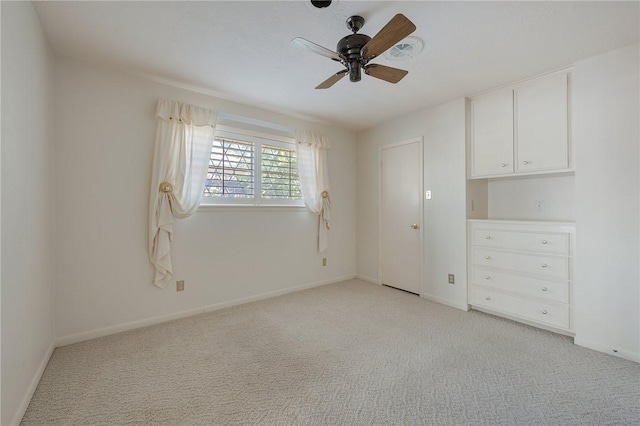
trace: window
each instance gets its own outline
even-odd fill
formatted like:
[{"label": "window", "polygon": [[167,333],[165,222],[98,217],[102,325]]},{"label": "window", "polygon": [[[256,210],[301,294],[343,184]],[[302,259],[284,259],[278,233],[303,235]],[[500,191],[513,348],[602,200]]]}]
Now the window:
[{"label": "window", "polygon": [[298,174],[296,153],[294,149],[268,145],[262,145],[261,150],[261,177],[262,197],[269,199],[293,199],[297,200],[302,199],[302,196]]},{"label": "window", "polygon": [[298,174],[296,153],[294,143],[271,140],[260,137],[223,132],[218,132],[214,140],[209,163],[202,204],[207,205],[283,205],[303,206],[302,196]]},{"label": "window", "polygon": [[215,137],[213,144],[206,181],[204,195],[208,197],[223,198],[254,198],[254,158],[254,144],[235,140]]}]

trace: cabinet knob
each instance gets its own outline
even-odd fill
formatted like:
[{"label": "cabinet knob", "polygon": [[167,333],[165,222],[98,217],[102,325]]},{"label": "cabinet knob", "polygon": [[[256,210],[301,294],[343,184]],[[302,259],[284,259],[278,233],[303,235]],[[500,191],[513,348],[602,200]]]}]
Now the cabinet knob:
[{"label": "cabinet knob", "polygon": [[524,166],[525,165],[527,165],[531,162],[527,161],[523,161]]},{"label": "cabinet knob", "polygon": [[546,309],[545,311],[544,309],[540,312],[544,315],[546,315],[548,313]]},{"label": "cabinet knob", "polygon": [[503,167],[503,168],[508,166],[508,163],[501,163],[501,167]]},{"label": "cabinet knob", "polygon": [[545,264],[544,262],[541,266],[542,268],[546,268],[547,266],[546,262]]},{"label": "cabinet knob", "polygon": [[485,259],[490,260],[491,258],[491,256],[486,256]]},{"label": "cabinet knob", "polygon": [[546,287],[542,287],[541,291],[542,290],[544,292],[548,291],[547,290],[547,288]]},{"label": "cabinet knob", "polygon": [[485,237],[487,240],[491,239],[491,237],[492,236],[488,235]]},{"label": "cabinet knob", "polygon": [[548,244],[547,240],[542,240],[542,244],[546,245],[547,244]]},{"label": "cabinet knob", "polygon": [[486,300],[490,300],[492,299],[488,296],[486,296]]},{"label": "cabinet knob", "polygon": [[490,280],[491,278],[491,276],[486,276],[485,278],[486,280]]}]

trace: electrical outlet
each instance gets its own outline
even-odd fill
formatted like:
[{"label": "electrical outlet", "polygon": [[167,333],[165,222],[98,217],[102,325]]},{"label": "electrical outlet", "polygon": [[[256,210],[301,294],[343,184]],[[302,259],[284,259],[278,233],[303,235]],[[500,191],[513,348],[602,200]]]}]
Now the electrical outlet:
[{"label": "electrical outlet", "polygon": [[455,278],[454,274],[448,274],[448,283],[451,284],[455,284]]},{"label": "electrical outlet", "polygon": [[179,291],[184,291],[185,287],[185,281],[183,280],[178,280],[180,281],[176,281],[176,291],[181,292]]},{"label": "electrical outlet", "polygon": [[322,261],[322,266],[327,266],[327,258],[323,258]]}]

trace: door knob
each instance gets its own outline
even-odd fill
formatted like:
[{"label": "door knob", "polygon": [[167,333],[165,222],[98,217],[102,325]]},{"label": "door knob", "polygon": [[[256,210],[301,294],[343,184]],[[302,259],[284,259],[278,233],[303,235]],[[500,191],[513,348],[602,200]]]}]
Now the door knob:
[{"label": "door knob", "polygon": [[417,224],[413,224],[410,226],[412,229],[417,229],[415,230],[419,229],[419,225]]}]

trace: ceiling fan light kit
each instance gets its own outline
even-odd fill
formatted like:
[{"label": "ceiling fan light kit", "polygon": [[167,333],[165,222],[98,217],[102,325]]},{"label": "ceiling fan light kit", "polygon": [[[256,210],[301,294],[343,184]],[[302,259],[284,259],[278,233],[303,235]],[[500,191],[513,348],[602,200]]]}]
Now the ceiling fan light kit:
[{"label": "ceiling fan light kit", "polygon": [[339,62],[344,65],[345,69],[333,75],[315,88],[317,89],[325,89],[332,86],[348,73],[350,82],[357,82],[361,80],[361,71],[364,70],[365,74],[395,84],[407,75],[408,71],[377,64],[369,64],[370,61],[394,46],[399,42],[415,31],[416,27],[408,18],[401,14],[397,14],[372,38],[367,35],[358,33],[366,21],[363,17],[355,15],[348,18],[345,23],[352,33],[344,37],[339,41],[335,52],[309,41],[299,37],[292,40],[295,45]]}]

